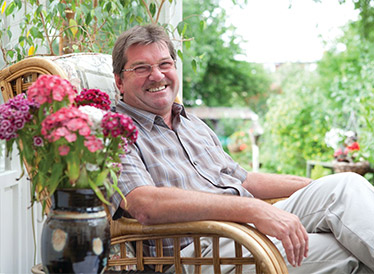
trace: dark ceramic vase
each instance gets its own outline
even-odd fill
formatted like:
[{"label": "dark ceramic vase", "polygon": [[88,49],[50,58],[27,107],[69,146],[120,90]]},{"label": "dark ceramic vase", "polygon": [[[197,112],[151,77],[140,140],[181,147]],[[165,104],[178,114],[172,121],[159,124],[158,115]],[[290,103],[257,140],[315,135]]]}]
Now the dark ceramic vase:
[{"label": "dark ceramic vase", "polygon": [[42,240],[41,249],[43,266],[46,273],[100,273],[104,271],[108,260],[110,245],[110,230],[105,211],[102,203],[91,189],[57,189],[52,198],[52,207],[47,219],[44,224],[42,232]]}]

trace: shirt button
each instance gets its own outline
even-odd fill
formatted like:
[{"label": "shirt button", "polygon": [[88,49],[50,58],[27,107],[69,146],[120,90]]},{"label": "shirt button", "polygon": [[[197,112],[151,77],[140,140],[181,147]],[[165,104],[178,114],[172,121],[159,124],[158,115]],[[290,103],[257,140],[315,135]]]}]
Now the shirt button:
[{"label": "shirt button", "polygon": [[197,165],[197,161],[194,161],[193,164],[194,165],[196,166]]}]

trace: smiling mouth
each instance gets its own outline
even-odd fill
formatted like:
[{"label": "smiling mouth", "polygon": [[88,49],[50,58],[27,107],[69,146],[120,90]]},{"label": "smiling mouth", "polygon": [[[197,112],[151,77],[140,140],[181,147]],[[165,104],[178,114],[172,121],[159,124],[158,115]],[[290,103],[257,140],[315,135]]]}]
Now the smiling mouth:
[{"label": "smiling mouth", "polygon": [[157,87],[147,89],[148,92],[156,92],[166,89],[167,86],[165,85]]}]

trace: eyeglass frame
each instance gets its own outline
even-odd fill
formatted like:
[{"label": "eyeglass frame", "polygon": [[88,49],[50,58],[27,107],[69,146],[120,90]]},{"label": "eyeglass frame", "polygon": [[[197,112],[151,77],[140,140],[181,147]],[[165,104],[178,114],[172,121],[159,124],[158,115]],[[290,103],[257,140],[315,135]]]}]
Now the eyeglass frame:
[{"label": "eyeglass frame", "polygon": [[[134,75],[140,76],[136,73],[135,69],[141,66],[147,66],[151,68],[148,74],[146,75],[142,75],[139,77],[147,77],[151,74],[154,67],[156,66],[161,73],[165,73],[171,70],[172,66],[169,70],[165,71],[161,71],[160,66],[159,68],[160,64],[161,64],[166,61],[170,61],[168,60],[164,60],[159,63],[153,64],[146,64],[148,63],[136,65],[135,67],[126,69],[125,68],[120,71],[123,72],[133,72],[136,74]],[[169,59],[172,60],[174,64],[174,68],[176,68],[176,63],[177,61],[173,59]]]}]

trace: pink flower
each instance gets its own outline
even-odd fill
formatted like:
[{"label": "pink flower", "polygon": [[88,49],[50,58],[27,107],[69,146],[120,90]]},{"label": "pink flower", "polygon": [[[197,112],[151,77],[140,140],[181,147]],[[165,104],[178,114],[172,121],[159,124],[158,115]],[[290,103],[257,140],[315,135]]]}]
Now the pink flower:
[{"label": "pink flower", "polygon": [[98,89],[83,89],[80,93],[75,99],[75,103],[79,106],[89,105],[104,110],[109,110],[110,108],[110,103],[111,103],[108,95]]},{"label": "pink flower", "polygon": [[89,136],[91,132],[91,130],[89,126],[86,125],[84,126],[83,127],[79,129],[79,134],[83,136]]},{"label": "pink flower", "polygon": [[102,124],[104,136],[108,137],[110,135],[114,137],[118,137],[118,136],[122,135],[129,139],[131,143],[135,142],[137,138],[138,133],[134,124],[131,118],[123,114],[109,112],[103,116]]},{"label": "pink flower", "polygon": [[76,91],[69,81],[63,79],[56,75],[41,75],[29,88],[27,92],[28,100],[37,102],[41,105],[45,103],[52,103],[53,101],[57,101],[61,102],[65,99],[70,103],[72,103],[76,94]]},{"label": "pink flower", "polygon": [[65,156],[69,153],[70,149],[69,146],[65,145],[63,145],[58,148],[59,152],[59,153],[61,156]]},{"label": "pink flower", "polygon": [[77,135],[74,133],[70,133],[64,136],[66,140],[70,143],[76,141],[77,139]]},{"label": "pink flower", "polygon": [[0,105],[0,138],[8,141],[18,136],[17,131],[22,130],[27,122],[29,122],[34,116],[29,112],[34,112],[38,106],[38,105],[33,102],[26,99],[24,94],[20,94],[15,97],[4,104]]},{"label": "pink flower", "polygon": [[41,132],[48,141],[53,142],[59,140],[62,136],[70,143],[77,140],[77,134],[85,137],[90,134],[90,130],[89,126],[91,123],[89,120],[87,115],[81,112],[75,107],[71,106],[71,107],[58,109],[58,111],[54,113],[49,115],[42,123],[42,127]]},{"label": "pink flower", "polygon": [[44,145],[43,139],[39,136],[34,136],[33,141],[34,139],[34,146],[41,147]]},{"label": "pink flower", "polygon": [[66,125],[69,130],[75,131],[80,129],[86,126],[87,126],[87,121],[83,120],[85,119],[77,118],[75,118],[68,121]]},{"label": "pink flower", "polygon": [[95,152],[98,150],[99,150],[103,149],[103,145],[102,141],[94,136],[88,136],[84,142],[84,144],[90,152],[94,153]]},{"label": "pink flower", "polygon": [[343,152],[341,148],[339,148],[334,152],[334,156],[335,158],[343,154]]}]

